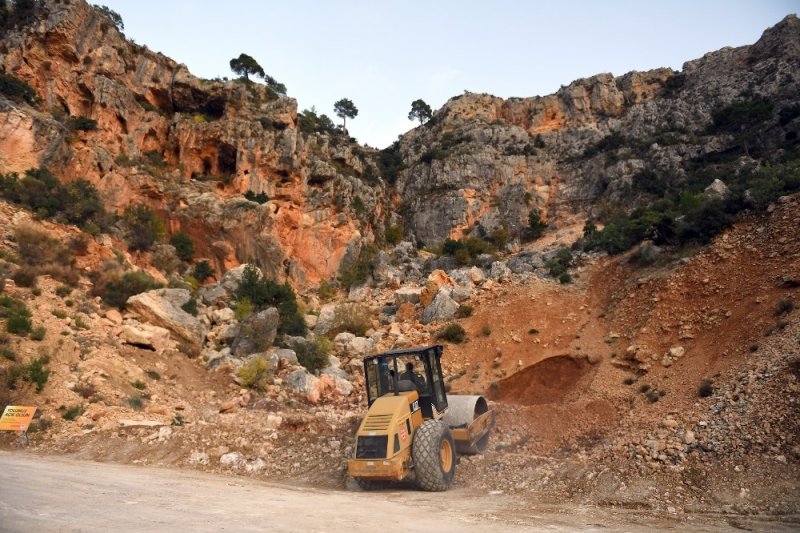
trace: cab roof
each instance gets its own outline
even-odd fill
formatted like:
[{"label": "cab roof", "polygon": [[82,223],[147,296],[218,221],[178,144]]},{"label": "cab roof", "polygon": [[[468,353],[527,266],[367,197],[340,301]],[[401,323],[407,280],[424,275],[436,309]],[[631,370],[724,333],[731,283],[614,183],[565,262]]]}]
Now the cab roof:
[{"label": "cab roof", "polygon": [[442,345],[425,345],[427,346],[413,347],[388,351],[367,356],[363,359],[366,361],[381,357],[393,357],[416,354],[425,352],[431,349],[438,349],[437,352],[441,353],[442,349]]}]

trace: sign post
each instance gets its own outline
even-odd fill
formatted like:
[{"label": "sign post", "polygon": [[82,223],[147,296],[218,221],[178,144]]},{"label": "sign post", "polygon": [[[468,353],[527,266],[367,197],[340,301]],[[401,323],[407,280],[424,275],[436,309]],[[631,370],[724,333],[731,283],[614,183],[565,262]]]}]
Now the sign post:
[{"label": "sign post", "polygon": [[8,405],[4,410],[0,420],[0,430],[20,432],[20,445],[27,441],[27,431],[37,408],[32,406],[14,406]]}]

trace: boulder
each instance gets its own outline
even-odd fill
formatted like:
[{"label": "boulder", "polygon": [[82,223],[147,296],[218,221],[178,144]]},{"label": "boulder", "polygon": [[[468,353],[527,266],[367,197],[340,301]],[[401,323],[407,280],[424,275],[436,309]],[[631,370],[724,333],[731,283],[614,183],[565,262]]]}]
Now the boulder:
[{"label": "boulder", "polygon": [[360,356],[368,353],[374,348],[374,343],[371,339],[363,337],[356,337],[349,343],[349,353]]},{"label": "boulder", "polygon": [[205,305],[215,305],[219,302],[227,300],[230,297],[225,288],[218,284],[201,288],[200,293],[201,299]]},{"label": "boulder", "polygon": [[446,320],[452,318],[458,309],[459,305],[450,295],[450,290],[446,288],[441,288],[428,306],[424,310],[422,314],[421,321],[424,325],[439,320]]},{"label": "boulder", "polygon": [[482,283],[485,279],[485,275],[482,269],[472,266],[469,272],[470,278],[473,284],[478,285]]},{"label": "boulder", "polygon": [[213,310],[211,314],[211,319],[213,323],[218,324],[222,324],[230,322],[235,319],[235,314],[233,310],[227,307],[222,308]]},{"label": "boulder", "polygon": [[104,316],[115,325],[119,325],[122,324],[123,320],[121,313],[116,309],[111,309],[106,312]]},{"label": "boulder", "polygon": [[402,287],[394,292],[395,305],[400,306],[406,303],[416,304],[420,302],[420,299],[423,289],[419,287]]},{"label": "boulder", "polygon": [[703,190],[707,198],[724,200],[730,193],[729,189],[723,181],[717,178],[707,187]]},{"label": "boulder", "polygon": [[334,326],[336,317],[335,315],[336,305],[332,303],[326,304],[321,307],[320,312],[313,332],[319,335],[326,335]]},{"label": "boulder", "polygon": [[306,314],[303,318],[304,322],[306,326],[309,330],[314,330],[317,324],[318,318],[316,315],[310,314]]},{"label": "boulder", "polygon": [[458,286],[453,288],[451,292],[451,298],[457,302],[461,303],[468,300],[472,297],[472,290],[471,286]]},{"label": "boulder", "polygon": [[121,340],[126,343],[135,346],[153,350],[159,353],[173,345],[170,341],[170,332],[163,328],[146,324],[127,324],[122,327],[119,335]]},{"label": "boulder", "polygon": [[224,466],[235,470],[240,468],[245,464],[244,456],[239,452],[230,452],[221,456],[219,461],[221,466]]},{"label": "boulder", "polygon": [[189,291],[184,289],[158,289],[132,296],[127,300],[126,308],[144,321],[156,326],[169,330],[176,339],[199,352],[207,333],[207,328],[200,320],[183,310],[181,306],[187,303],[191,298]]},{"label": "boulder", "polygon": [[351,287],[348,293],[348,301],[353,302],[363,302],[368,298],[372,291],[368,284],[356,287]]},{"label": "boulder", "polygon": [[237,334],[231,345],[231,353],[236,357],[244,357],[253,353],[264,352],[271,346],[275,339],[279,322],[279,314],[277,308],[269,308],[249,317],[240,323]]},{"label": "boulder", "polygon": [[507,266],[513,273],[518,274],[530,273],[539,268],[544,267],[544,262],[539,254],[531,251],[525,250],[509,258],[507,262]]},{"label": "boulder", "polygon": [[[243,277],[247,264],[242,264],[225,272],[218,284],[229,296],[236,292]],[[261,273],[260,269],[256,268],[260,274]]]},{"label": "boulder", "polygon": [[496,261],[491,264],[490,271],[489,275],[491,279],[496,280],[503,280],[507,279],[511,272],[505,263],[500,261]]},{"label": "boulder", "polygon": [[285,381],[287,387],[305,398],[312,403],[318,402],[320,397],[320,379],[312,375],[304,368],[293,371],[286,376]]},{"label": "boulder", "polygon": [[276,353],[278,360],[285,359],[291,364],[298,364],[298,361],[296,353],[293,349],[278,349]]}]

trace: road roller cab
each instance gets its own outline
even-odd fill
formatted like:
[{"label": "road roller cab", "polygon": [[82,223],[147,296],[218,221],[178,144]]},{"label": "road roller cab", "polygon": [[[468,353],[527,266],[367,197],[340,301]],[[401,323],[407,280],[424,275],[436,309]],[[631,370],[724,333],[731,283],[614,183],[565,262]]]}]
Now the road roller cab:
[{"label": "road roller cab", "polygon": [[442,491],[448,488],[455,474],[456,452],[464,454],[483,453],[488,443],[489,433],[494,424],[494,415],[482,396],[459,396],[446,394],[440,359],[443,351],[440,344],[387,352],[365,357],[364,367],[369,409],[356,434],[354,457],[348,461],[348,472],[363,488],[370,488],[377,481],[413,479],[423,490]]}]

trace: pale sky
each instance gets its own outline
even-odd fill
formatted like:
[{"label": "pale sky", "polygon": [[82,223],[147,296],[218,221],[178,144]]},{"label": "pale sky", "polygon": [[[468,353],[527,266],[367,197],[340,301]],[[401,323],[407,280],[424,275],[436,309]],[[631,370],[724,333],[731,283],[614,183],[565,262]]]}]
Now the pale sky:
[{"label": "pale sky", "polygon": [[326,113],[338,124],[332,104],[343,97],[350,98],[360,110],[358,116],[347,123],[349,133],[363,143],[383,149],[418,123],[407,120],[411,102],[421,97],[435,110],[463,91],[490,93],[502,97],[547,95],[576,79],[608,71],[618,76],[630,71],[667,67],[679,70],[684,62],[725,46],[739,46],[755,42],[766,28],[775,24],[788,14],[800,12],[800,0],[595,0],[526,1],[522,0],[283,0],[97,0],[122,15],[127,36],[188,66],[192,73],[203,78],[234,77],[228,61],[243,52],[254,57],[269,75],[288,86],[288,95],[297,99],[299,110],[315,106],[318,113]]}]

